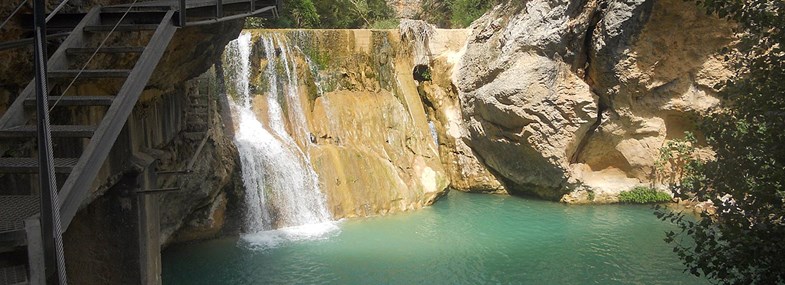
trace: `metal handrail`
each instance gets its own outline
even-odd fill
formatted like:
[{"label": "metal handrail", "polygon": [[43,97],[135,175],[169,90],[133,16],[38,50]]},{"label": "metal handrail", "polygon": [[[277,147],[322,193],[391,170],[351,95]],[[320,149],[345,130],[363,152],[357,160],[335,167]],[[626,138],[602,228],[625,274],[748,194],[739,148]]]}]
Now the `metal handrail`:
[{"label": "metal handrail", "polygon": [[70,0],[64,0],[53,10],[50,13],[46,18],[45,21],[48,23]]},{"label": "metal handrail", "polygon": [[178,24],[181,27],[202,25],[207,24],[211,24],[228,20],[233,20],[251,16],[268,11],[272,11],[274,17],[278,18],[278,8],[281,4],[281,0],[275,0],[275,5],[272,7],[267,7],[257,10],[256,7],[256,0],[249,0],[249,11],[245,13],[224,17],[223,4],[223,0],[214,0],[216,8],[215,19],[197,21],[189,23],[187,20],[187,0],[179,0],[179,7],[178,11],[179,15]]},{"label": "metal handrail", "polygon": [[0,25],[0,29],[2,29],[10,20],[24,5],[24,4],[28,2],[30,0],[23,0],[23,1],[18,4],[18,5],[14,10]]},{"label": "metal handrail", "polygon": [[[75,83],[86,69],[105,44],[125,18],[130,12],[134,7],[137,4],[138,0],[134,0],[131,4],[126,10],[117,22],[107,34],[79,71],[74,77],[63,91],[56,101],[51,105],[49,111],[51,112],[57,105],[65,96],[65,95]],[[64,0],[63,3],[64,3],[70,0]]]},{"label": "metal handrail", "polygon": [[[2,29],[10,20],[15,15],[19,12],[24,5],[24,4],[28,2],[30,0],[23,0],[23,1],[19,3],[12,13],[0,24],[0,29]],[[45,22],[48,23],[70,0],[64,0],[53,10],[50,13],[45,19]]]}]

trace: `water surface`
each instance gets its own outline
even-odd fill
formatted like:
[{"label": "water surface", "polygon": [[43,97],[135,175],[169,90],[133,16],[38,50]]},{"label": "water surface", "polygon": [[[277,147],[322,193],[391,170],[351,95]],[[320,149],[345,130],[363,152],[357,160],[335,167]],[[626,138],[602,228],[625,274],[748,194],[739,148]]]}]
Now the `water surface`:
[{"label": "water surface", "polygon": [[300,231],[269,233],[248,236],[244,239],[225,239],[196,244],[170,247],[163,254],[164,284],[704,284],[708,282],[683,273],[681,263],[663,239],[665,231],[674,227],[657,220],[650,206],[611,205],[607,206],[568,206],[557,203],[530,200],[514,197],[466,194],[454,191],[432,207],[410,213],[341,222],[338,229],[316,237]]}]

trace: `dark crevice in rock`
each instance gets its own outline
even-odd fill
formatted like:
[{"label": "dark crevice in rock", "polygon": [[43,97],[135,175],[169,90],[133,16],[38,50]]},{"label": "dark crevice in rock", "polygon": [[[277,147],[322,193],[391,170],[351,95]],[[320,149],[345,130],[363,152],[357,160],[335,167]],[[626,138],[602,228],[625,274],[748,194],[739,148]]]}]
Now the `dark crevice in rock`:
[{"label": "dark crevice in rock", "polygon": [[594,36],[598,23],[601,21],[603,13],[607,7],[607,3],[605,1],[601,1],[598,6],[597,10],[593,13],[592,13],[590,21],[586,31],[583,37],[583,41],[580,53],[577,63],[574,67],[576,70],[582,70],[582,79],[592,86],[590,75],[590,69],[592,62],[592,58],[591,54],[592,48],[592,44],[594,40]]},{"label": "dark crevice in rock", "polygon": [[[600,94],[595,91],[595,83],[591,77],[590,70],[592,62],[592,43],[594,39],[594,34],[598,24],[602,18],[603,12],[607,7],[607,3],[604,1],[600,1],[598,10],[593,15],[584,37],[582,56],[585,60],[584,66],[583,79],[590,87],[593,94]],[[570,157],[570,164],[578,163],[581,154],[593,135],[597,131],[603,120],[603,113],[609,108],[608,100],[604,100],[601,95],[598,101],[596,121],[592,124],[585,134],[581,139],[572,155]]]},{"label": "dark crevice in rock", "polygon": [[587,131],[585,135],[584,135],[570,158],[570,164],[578,163],[581,154],[593,135],[597,132],[603,120],[603,113],[608,109],[607,105],[600,99],[598,106],[597,118],[596,120]]}]

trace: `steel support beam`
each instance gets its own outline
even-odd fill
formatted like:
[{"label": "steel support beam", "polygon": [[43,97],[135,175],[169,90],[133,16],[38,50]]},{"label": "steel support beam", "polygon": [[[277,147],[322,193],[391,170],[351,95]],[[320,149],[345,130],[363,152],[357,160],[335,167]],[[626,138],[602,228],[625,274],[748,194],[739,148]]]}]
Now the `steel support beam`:
[{"label": "steel support beam", "polygon": [[45,268],[47,283],[65,285],[67,281],[63,252],[62,233],[60,221],[58,196],[55,179],[54,161],[51,140],[51,134],[49,116],[49,108],[47,96],[47,68],[46,33],[46,18],[45,14],[46,4],[44,0],[34,0],[34,49],[35,87],[36,105],[38,153],[39,165],[39,188],[41,192],[41,215],[42,245],[44,253]]}]

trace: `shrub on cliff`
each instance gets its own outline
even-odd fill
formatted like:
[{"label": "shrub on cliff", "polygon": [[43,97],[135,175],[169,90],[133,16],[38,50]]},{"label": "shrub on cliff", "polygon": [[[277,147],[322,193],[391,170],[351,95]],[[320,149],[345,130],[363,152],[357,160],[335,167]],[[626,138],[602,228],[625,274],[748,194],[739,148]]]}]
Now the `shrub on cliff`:
[{"label": "shrub on cliff", "polygon": [[472,22],[480,17],[495,5],[501,3],[501,0],[423,0],[421,6],[421,12],[419,18],[440,27],[451,28],[464,28],[469,26]]},{"label": "shrub on cliff", "polygon": [[394,11],[387,5],[385,0],[291,0],[283,1],[279,18],[272,20],[268,20],[261,18],[250,18],[246,20],[246,28],[320,28],[333,29],[354,28],[389,27],[394,20]]},{"label": "shrub on cliff", "polygon": [[[785,106],[785,1],[755,0],[742,1],[732,0],[705,0],[695,2],[710,13],[737,22],[741,38],[735,49],[725,50],[726,58],[737,69],[733,79],[718,86],[725,103],[723,111],[707,117],[701,125],[708,142],[716,153],[716,159],[705,163],[692,161],[685,179],[671,190],[680,197],[712,201],[716,208],[716,215],[703,214],[697,223],[678,214],[659,209],[658,215],[679,225],[681,231],[668,233],[666,241],[676,244],[675,250],[692,274],[703,275],[719,284],[785,284],[785,219]],[[688,235],[694,242],[680,243],[682,235]]]},{"label": "shrub on cliff", "polygon": [[669,194],[647,187],[640,186],[628,191],[622,191],[619,195],[619,202],[623,203],[640,204],[647,204],[669,202],[673,199],[671,197]]},{"label": "shrub on cliff", "polygon": [[320,0],[316,2],[317,11],[321,17],[319,28],[369,28],[376,22],[394,18],[394,12],[387,4],[385,0]]}]

